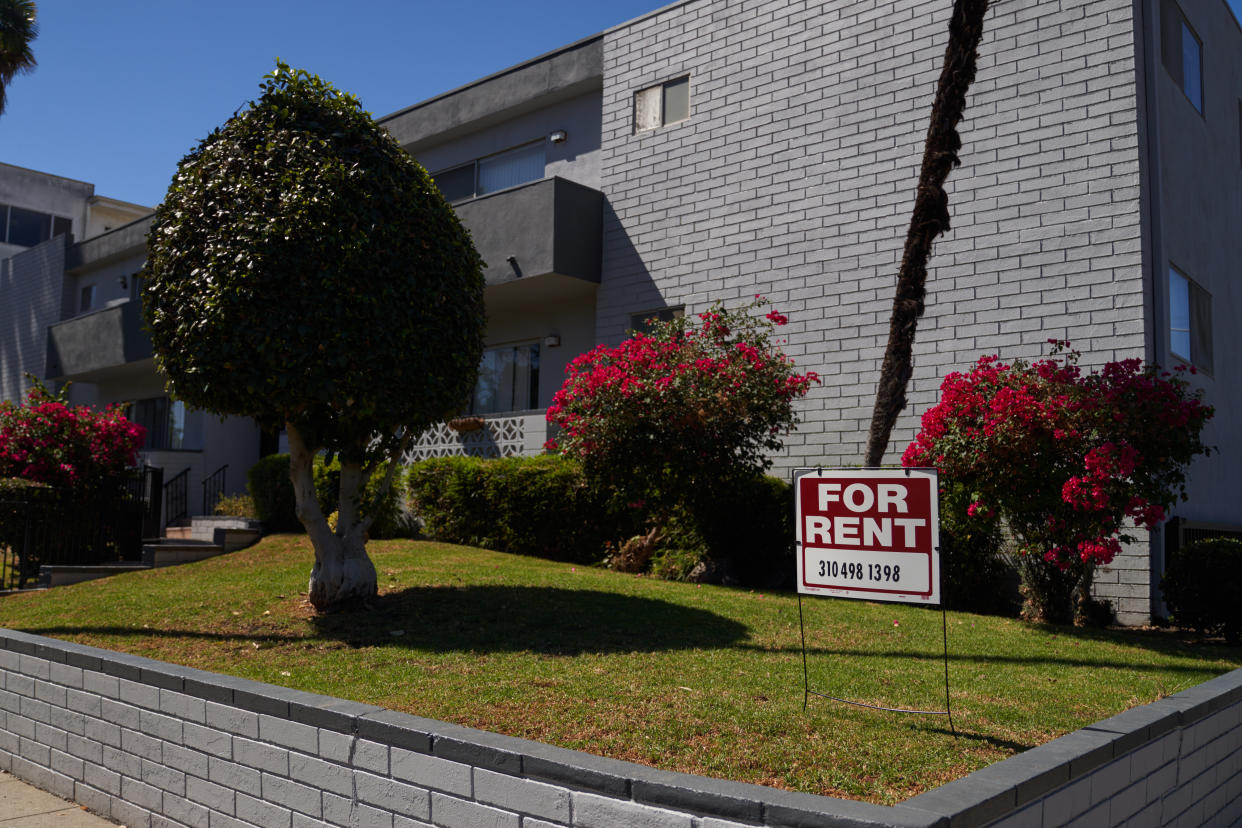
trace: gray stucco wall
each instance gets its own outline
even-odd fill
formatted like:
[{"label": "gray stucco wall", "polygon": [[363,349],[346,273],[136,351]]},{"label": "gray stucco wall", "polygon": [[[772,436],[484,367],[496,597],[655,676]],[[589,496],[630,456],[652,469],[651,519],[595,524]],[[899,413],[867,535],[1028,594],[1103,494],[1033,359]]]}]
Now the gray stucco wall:
[{"label": "gray stucco wall", "polygon": [[59,237],[0,261],[0,400],[21,401],[29,385],[22,375],[29,372],[39,377],[44,377],[47,352],[47,328],[61,318],[61,310],[66,237]]},{"label": "gray stucco wall", "polygon": [[[598,89],[586,94],[552,104],[446,142],[413,148],[414,156],[430,172],[436,172],[509,149],[541,138],[545,139],[546,176],[558,176],[598,189],[600,176],[600,122],[601,98]],[[546,140],[555,129],[567,132],[566,142],[555,144]]]},{"label": "gray stucco wall", "polygon": [[[1242,509],[1237,494],[1242,488],[1242,341],[1242,211],[1242,30],[1223,0],[1178,0],[1178,5],[1202,42],[1204,112],[1199,114],[1162,63],[1158,27],[1152,24],[1146,36],[1148,82],[1150,185],[1159,189],[1153,200],[1156,232],[1151,244],[1156,358],[1168,366],[1182,362],[1169,352],[1168,267],[1172,263],[1211,295],[1214,365],[1212,373],[1191,378],[1218,411],[1207,429],[1207,442],[1220,450],[1217,455],[1197,461],[1192,469],[1191,500],[1176,512],[1192,520],[1242,525]],[[1142,11],[1153,24],[1160,20],[1160,0],[1142,0]]]},{"label": "gray stucco wall", "polygon": [[[95,193],[93,184],[11,165],[0,163],[0,204],[11,205],[68,218],[72,220],[72,233],[78,238],[85,236],[88,213],[88,199]],[[0,242],[0,259],[22,252],[25,248]]]},{"label": "gray stucco wall", "polygon": [[0,768],[134,828],[199,827],[327,828],[331,826],[394,828],[484,826],[500,828],[679,828],[936,826],[1175,825],[1230,824],[1242,816],[1242,670],[1087,727],[890,808],[658,770],[345,701],[0,629]]}]

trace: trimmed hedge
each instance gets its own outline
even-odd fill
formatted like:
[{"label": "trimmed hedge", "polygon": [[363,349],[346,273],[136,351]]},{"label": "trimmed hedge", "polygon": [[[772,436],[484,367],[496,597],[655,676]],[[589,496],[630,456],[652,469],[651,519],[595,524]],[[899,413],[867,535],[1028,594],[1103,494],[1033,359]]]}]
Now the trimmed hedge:
[{"label": "trimmed hedge", "polygon": [[1242,643],[1242,602],[1238,599],[1242,591],[1242,540],[1227,538],[1210,538],[1193,542],[1178,550],[1168,563],[1161,586],[1174,621],[1179,625],[1195,629],[1205,634],[1222,635],[1229,644]]},{"label": "trimmed hedge", "polygon": [[289,472],[290,459],[288,454],[274,454],[260,459],[247,473],[247,488],[254,502],[255,510],[267,532],[299,532],[304,531],[295,511],[295,500]]},{"label": "trimmed hedge", "polygon": [[588,488],[577,463],[557,456],[545,456],[492,459],[469,457],[434,458],[412,465],[408,477],[409,496],[426,535],[437,540],[577,563],[598,563],[603,559],[605,543],[639,530],[636,516],[612,503],[606,494]]},{"label": "trimmed hedge", "polygon": [[[435,458],[411,466],[407,488],[426,535],[437,540],[585,564],[600,563],[624,541],[645,531],[646,512],[620,501],[613,493],[590,488],[577,462],[559,455],[489,459],[466,457]],[[661,546],[652,557],[650,570],[661,577],[681,580],[708,568],[714,580],[773,588],[793,584],[793,496],[790,484],[772,477],[753,477],[714,487],[713,497],[694,503],[688,511],[676,513],[663,529]]]}]

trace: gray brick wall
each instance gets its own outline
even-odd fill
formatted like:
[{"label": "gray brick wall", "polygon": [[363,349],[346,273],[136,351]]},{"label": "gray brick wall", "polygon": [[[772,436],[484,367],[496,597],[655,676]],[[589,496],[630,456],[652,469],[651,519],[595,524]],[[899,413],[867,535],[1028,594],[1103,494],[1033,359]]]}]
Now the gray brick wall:
[{"label": "gray brick wall", "polygon": [[[697,311],[717,298],[733,302],[762,292],[791,314],[789,353],[829,379],[803,406],[804,424],[777,469],[817,462],[856,462],[861,455],[926,125],[947,32],[948,5],[914,0],[860,4],[775,0],[745,4],[689,2],[612,30],[605,36],[603,186],[611,204],[605,227],[605,272],[598,298],[598,335],[611,341],[621,337],[631,313],[666,303]],[[1044,0],[992,7],[964,126],[963,164],[949,179],[954,229],[939,243],[933,256],[928,311],[920,333],[911,405],[893,442],[893,461],[914,433],[918,414],[933,402],[941,375],[988,352],[1030,357],[1040,354],[1048,337],[1071,338],[1091,363],[1144,354],[1135,71],[1131,3],[1122,1]],[[635,135],[631,116],[634,91],[689,72],[692,116],[687,122]]]},{"label": "gray brick wall", "polygon": [[662,771],[352,703],[0,629],[0,768],[134,828],[201,826],[445,828],[742,828],[746,826],[1026,826],[1233,823],[1242,817],[1242,670],[1090,726],[891,808]]},{"label": "gray brick wall", "polygon": [[[914,0],[854,4],[811,0],[729,3],[694,0],[619,27],[605,35],[602,163],[605,194],[604,273],[597,300],[597,335],[608,342],[620,339],[632,313],[677,304],[693,314],[718,299],[736,303],[760,292],[790,316],[787,350],[801,366],[818,371],[825,379],[800,408],[803,422],[773,466],[779,476],[798,466],[860,463],[930,108],[947,36],[949,4]],[[962,166],[948,180],[953,228],[936,246],[929,271],[928,309],[917,337],[909,406],[897,425],[886,461],[896,463],[947,372],[967,366],[984,353],[1030,358],[1043,354],[1048,337],[1071,339],[1089,364],[1146,355],[1134,21],[1130,0],[1031,0],[991,6],[963,128]],[[635,135],[632,116],[634,91],[689,73],[692,116],[683,123]],[[1101,591],[1128,624],[1148,620],[1150,584],[1138,578],[1148,561],[1146,542],[1101,576]]]},{"label": "gray brick wall", "polygon": [[29,373],[44,377],[48,338],[47,327],[61,319],[65,245],[68,237],[61,236],[6,259],[0,259],[0,400],[21,401],[29,385],[22,374]]}]

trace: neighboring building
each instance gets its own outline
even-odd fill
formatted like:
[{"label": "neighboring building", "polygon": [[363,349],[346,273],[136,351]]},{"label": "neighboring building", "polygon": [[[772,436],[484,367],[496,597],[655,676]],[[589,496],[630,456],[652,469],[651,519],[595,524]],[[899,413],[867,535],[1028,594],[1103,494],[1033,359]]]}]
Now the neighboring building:
[{"label": "neighboring building", "polygon": [[[175,486],[189,515],[202,512],[202,482],[227,464],[225,492],[244,491],[246,470],[259,456],[259,431],[253,422],[237,418],[219,419],[168,400],[162,377],[155,371],[150,340],[142,327],[137,276],[145,261],[145,240],[152,209],[94,195],[94,186],[0,163],[0,213],[7,207],[9,244],[0,249],[7,258],[0,259],[0,399],[20,401],[29,387],[25,372],[59,385],[68,381],[70,403],[98,406],[125,403],[130,418],[148,429],[140,462],[161,468],[166,483],[187,472]],[[180,506],[171,488],[165,500],[166,510]]]},{"label": "neighboring building", "polygon": [[[474,410],[494,417],[493,449],[514,453],[544,440],[542,416],[569,360],[597,342],[616,342],[645,315],[699,312],[715,299],[739,301],[761,292],[790,316],[788,353],[826,379],[801,406],[803,423],[774,467],[783,476],[796,466],[860,464],[930,109],[944,51],[951,3],[686,0],[381,119],[397,139],[431,171],[472,232],[487,264],[488,346]],[[1207,438],[1220,451],[1195,463],[1183,520],[1242,525],[1242,371],[1237,320],[1242,319],[1242,31],[1223,0],[1041,0],[991,6],[963,127],[962,165],[948,181],[953,230],[937,244],[930,266],[928,308],[916,341],[911,399],[886,459],[895,464],[947,372],[967,366],[983,353],[1036,358],[1050,337],[1072,340],[1089,366],[1132,356],[1170,366],[1190,362],[1217,413]],[[1124,622],[1144,622],[1155,607],[1164,546],[1158,532],[1097,577],[1097,593],[1112,600]],[[459,450],[462,439],[444,428],[425,437],[414,457]]]},{"label": "neighboring building", "polygon": [[[488,428],[460,435],[443,426],[428,432],[407,458],[468,451],[507,454],[537,452],[547,436],[543,415],[570,359],[599,342],[615,342],[653,314],[697,313],[717,299],[740,302],[763,293],[790,317],[787,352],[826,380],[799,406],[803,423],[773,467],[778,475],[802,465],[860,464],[932,99],[947,39],[949,3],[685,0],[381,119],[395,138],[429,169],[468,227],[487,265],[488,347],[470,411],[488,416]],[[1132,356],[1169,366],[1189,362],[1217,413],[1207,438],[1219,451],[1195,464],[1181,519],[1238,528],[1242,482],[1242,325],[1242,32],[1223,0],[1034,0],[990,9],[962,132],[962,165],[948,180],[953,230],[938,243],[930,265],[928,309],[917,336],[910,406],[900,421],[887,460],[895,464],[947,372],[970,365],[982,353],[1037,358],[1050,337],[1073,340],[1088,366]],[[161,399],[135,306],[121,295],[142,262],[143,221],[71,246],[51,240],[16,257],[29,272],[63,274],[63,281],[20,280],[49,335],[47,375],[91,384],[97,401]],[[1160,609],[1157,586],[1167,543],[1158,532],[1097,576],[1097,593],[1113,601],[1123,622],[1143,622]],[[258,456],[254,426],[204,419],[201,471],[224,461],[214,447],[227,444],[238,458]],[[80,315],[74,304],[91,284],[118,307]]]}]

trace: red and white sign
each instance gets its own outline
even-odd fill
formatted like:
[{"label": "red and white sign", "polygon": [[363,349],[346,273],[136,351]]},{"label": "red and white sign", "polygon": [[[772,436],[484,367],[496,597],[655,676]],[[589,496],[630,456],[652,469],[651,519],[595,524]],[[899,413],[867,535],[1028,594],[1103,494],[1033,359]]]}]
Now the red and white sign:
[{"label": "red and white sign", "polygon": [[798,592],[810,594],[896,602],[940,604],[940,581],[937,472],[933,469],[845,470],[799,469],[794,474],[796,522]]}]

